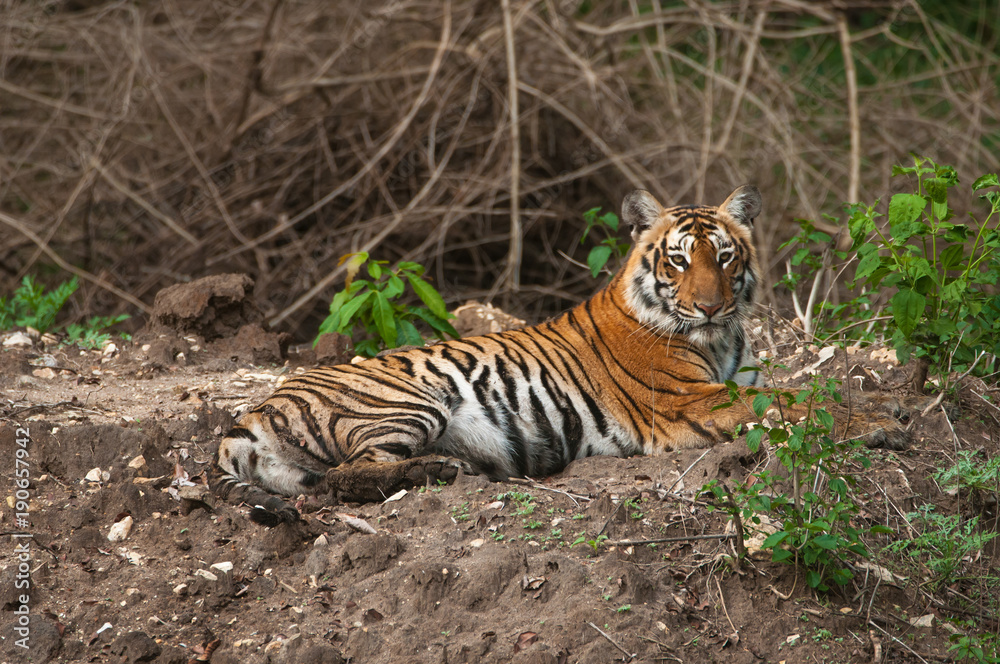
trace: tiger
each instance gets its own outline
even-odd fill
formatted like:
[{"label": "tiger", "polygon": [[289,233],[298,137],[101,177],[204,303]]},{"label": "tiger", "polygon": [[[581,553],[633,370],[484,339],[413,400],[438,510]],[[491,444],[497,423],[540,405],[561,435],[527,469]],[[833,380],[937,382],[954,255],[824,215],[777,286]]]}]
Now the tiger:
[{"label": "tiger", "polygon": [[731,438],[736,426],[751,419],[749,408],[720,408],[732,400],[727,380],[745,388],[762,384],[748,329],[762,279],[751,230],[763,207],[759,188],[749,184],[738,187],[720,206],[686,205],[663,207],[649,191],[637,190],[624,197],[621,219],[631,232],[632,244],[620,270],[594,296],[559,316],[535,326],[413,348],[351,364],[315,368],[284,383],[273,395],[243,416],[221,441],[217,455],[218,489],[224,496],[235,490],[264,489],[245,500],[262,510],[254,520],[265,523],[296,518],[278,497],[342,490],[356,499],[377,500],[400,481],[451,473],[442,459],[458,459],[463,470],[496,479],[551,476],[576,459],[596,455],[626,456],[660,454],[683,448],[709,447]]},{"label": "tiger", "polygon": [[633,243],[619,271],[593,297],[553,319],[531,327],[442,342],[348,364],[316,368],[287,381],[263,403],[244,414],[222,440],[217,453],[220,491],[255,485],[269,494],[292,496],[324,492],[352,471],[377,482],[380,476],[400,478],[399,464],[437,455],[460,460],[464,469],[494,479],[551,476],[573,460],[594,455],[624,456],[659,454],[682,448],[711,446],[727,439],[746,415],[735,408],[712,410],[731,400],[725,380],[749,387],[760,383],[759,371],[738,371],[756,364],[747,326],[762,278],[751,230],[763,206],[759,188],[749,184],[738,187],[721,205],[662,206],[650,192],[638,189],[624,198],[621,219],[630,230]]}]

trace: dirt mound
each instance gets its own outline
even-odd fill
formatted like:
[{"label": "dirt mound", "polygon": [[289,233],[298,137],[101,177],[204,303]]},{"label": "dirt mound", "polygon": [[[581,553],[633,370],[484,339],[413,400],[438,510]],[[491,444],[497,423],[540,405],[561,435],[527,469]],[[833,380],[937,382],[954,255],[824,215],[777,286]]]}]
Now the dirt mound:
[{"label": "dirt mound", "polygon": [[199,357],[203,360],[214,356],[258,364],[280,362],[284,359],[289,339],[288,334],[268,332],[262,325],[264,316],[252,295],[255,281],[245,274],[224,274],[210,276],[188,283],[176,284],[159,291],[155,297],[153,310],[146,327],[136,338],[139,343],[148,342],[149,348],[143,349],[145,359],[166,367],[177,362],[182,353],[184,363],[193,357],[192,347],[210,344]]},{"label": "dirt mound", "polygon": [[250,324],[260,324],[263,320],[263,314],[252,298],[254,280],[244,274],[223,274],[205,277],[189,283],[180,283],[163,289],[156,294],[152,312],[146,332],[153,334],[167,332],[183,335],[196,335],[207,341],[234,336],[240,328]]}]

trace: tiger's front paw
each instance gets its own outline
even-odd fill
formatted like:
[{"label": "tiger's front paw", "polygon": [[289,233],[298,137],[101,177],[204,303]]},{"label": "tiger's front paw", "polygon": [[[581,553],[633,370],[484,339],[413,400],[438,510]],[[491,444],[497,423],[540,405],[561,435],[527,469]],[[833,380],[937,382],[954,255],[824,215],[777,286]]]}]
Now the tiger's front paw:
[{"label": "tiger's front paw", "polygon": [[382,501],[400,488],[410,488],[435,483],[445,484],[453,481],[461,469],[470,472],[466,463],[454,458],[437,456],[423,456],[410,459],[388,462],[362,462],[335,467],[327,471],[326,480],[334,496],[342,500],[365,502]]},{"label": "tiger's front paw", "polygon": [[406,462],[409,466],[406,472],[407,479],[412,482],[414,486],[423,486],[434,483],[442,484],[447,483],[452,483],[461,471],[469,474],[473,474],[467,463],[458,459],[449,457],[419,457]]}]

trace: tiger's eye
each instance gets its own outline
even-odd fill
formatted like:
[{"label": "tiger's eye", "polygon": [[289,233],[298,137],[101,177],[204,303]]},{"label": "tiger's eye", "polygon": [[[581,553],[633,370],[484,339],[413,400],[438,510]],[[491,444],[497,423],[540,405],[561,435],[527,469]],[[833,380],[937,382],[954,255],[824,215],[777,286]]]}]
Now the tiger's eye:
[{"label": "tiger's eye", "polygon": [[720,265],[725,265],[731,261],[733,257],[733,253],[728,251],[720,254],[718,259]]},{"label": "tiger's eye", "polygon": [[679,255],[672,255],[668,258],[670,258],[671,263],[678,267],[682,269],[687,266],[687,261],[683,256]]}]

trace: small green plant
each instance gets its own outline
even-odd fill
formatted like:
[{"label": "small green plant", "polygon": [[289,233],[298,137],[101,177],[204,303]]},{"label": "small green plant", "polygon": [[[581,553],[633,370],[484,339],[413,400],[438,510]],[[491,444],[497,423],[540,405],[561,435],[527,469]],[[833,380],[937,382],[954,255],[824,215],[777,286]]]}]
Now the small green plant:
[{"label": "small green plant", "polygon": [[103,347],[111,338],[111,334],[106,331],[113,326],[131,318],[126,313],[121,315],[104,317],[98,316],[90,318],[86,323],[67,325],[65,329],[67,337],[63,343],[67,345],[75,345],[87,349],[97,349]]},{"label": "small green plant", "polygon": [[619,218],[615,213],[611,212],[600,215],[601,208],[597,207],[586,211],[583,216],[586,226],[581,239],[581,244],[585,241],[592,230],[599,229],[605,237],[588,253],[587,264],[595,278],[604,270],[612,255],[621,260],[627,253],[631,244],[622,241],[618,238]]},{"label": "small green plant", "polygon": [[966,557],[972,552],[980,550],[990,541],[998,536],[998,532],[984,532],[978,527],[979,517],[975,516],[964,521],[959,515],[945,515],[937,513],[934,505],[923,505],[916,511],[908,514],[907,519],[921,532],[916,538],[899,540],[888,545],[885,550],[893,552],[905,552],[915,559],[920,559],[933,574],[932,584],[936,586],[947,585],[956,579],[956,574]]},{"label": "small green plant", "polygon": [[458,506],[453,506],[451,509],[451,514],[452,518],[459,522],[464,522],[470,519],[469,511],[471,506],[469,502],[465,502]]},{"label": "small green plant", "polygon": [[626,604],[617,608],[616,611],[618,613],[622,613],[629,612],[632,608],[630,604]]},{"label": "small green plant", "polygon": [[[745,434],[750,452],[756,453],[766,435],[776,457],[789,473],[791,494],[783,489],[784,479],[767,470],[755,474],[731,496],[715,481],[705,485],[704,490],[712,493],[724,510],[734,517],[740,515],[744,526],[762,523],[760,515],[766,515],[780,523],[779,529],[765,539],[761,548],[772,550],[772,561],[795,562],[804,565],[807,585],[821,591],[829,590],[829,581],[844,586],[854,575],[844,563],[850,556],[868,557],[868,552],[861,539],[866,532],[891,532],[877,524],[866,531],[852,525],[852,519],[860,510],[849,489],[856,482],[850,468],[855,465],[863,469],[870,467],[870,460],[862,453],[863,444],[857,441],[837,441],[834,436],[834,420],[822,404],[827,401],[839,402],[838,380],[814,377],[805,388],[794,391],[748,388],[745,392],[759,423]],[[781,412],[791,404],[805,407],[805,418],[797,423],[778,422],[769,426],[764,424],[764,415],[774,405]],[[728,381],[732,403],[741,398],[740,388]],[[764,371],[772,372],[771,364],[763,362]]]},{"label": "small green plant", "polygon": [[8,330],[16,326],[31,327],[43,333],[53,327],[58,312],[78,288],[78,279],[74,277],[48,292],[29,275],[23,278],[22,283],[9,300],[0,296],[0,330]]},{"label": "small green plant", "polygon": [[[458,334],[448,320],[455,317],[447,311],[443,298],[423,277],[424,267],[414,262],[400,262],[395,269],[387,269],[388,262],[370,260],[367,251],[341,257],[341,263],[348,261],[347,276],[344,289],[336,294],[331,303],[328,317],[321,323],[314,347],[324,333],[350,334],[354,338],[354,331],[360,326],[366,336],[359,341],[355,340],[354,351],[359,355],[373,357],[382,349],[410,345],[423,346],[424,340],[414,323],[422,320],[440,340],[447,335],[458,339]],[[405,291],[407,282],[424,306],[407,305],[398,301]],[[357,274],[366,263],[370,279],[356,279]]]},{"label": "small green plant", "polygon": [[635,520],[640,520],[644,517],[644,513],[641,509],[641,506],[639,500],[634,498],[629,498],[624,501],[624,505],[629,514],[630,517]]},{"label": "small green plant", "polygon": [[950,637],[951,645],[948,650],[952,653],[958,662],[973,662],[977,664],[995,664],[1000,663],[1000,635],[992,633],[984,633],[977,635],[954,634]]},{"label": "small green plant", "polygon": [[818,642],[826,640],[831,639],[833,635],[831,631],[827,629],[821,628],[816,628],[814,632],[811,637],[813,641]]},{"label": "small green plant", "polygon": [[[54,328],[57,315],[65,304],[78,288],[78,281],[76,277],[62,283],[48,292],[29,275],[24,277],[21,285],[9,300],[0,296],[0,330],[7,330],[17,326],[30,327],[43,333]],[[67,345],[75,345],[87,349],[101,348],[112,337],[106,330],[130,318],[126,313],[115,316],[96,316],[83,323],[76,323],[65,326],[67,337],[63,343]]]},{"label": "small green plant", "polygon": [[494,531],[491,535],[492,538],[496,541],[503,541],[505,536],[504,534],[498,531]]},{"label": "small green plant", "polygon": [[591,539],[587,539],[586,532],[582,531],[576,535],[578,536],[570,546],[576,546],[580,544],[588,544],[597,553],[600,549],[601,545],[608,539],[608,536],[603,534],[597,536]]},{"label": "small green plant", "polygon": [[949,370],[970,368],[985,354],[1000,354],[1000,296],[995,293],[1000,265],[1000,235],[997,228],[1000,217],[1000,182],[996,173],[982,176],[971,185],[974,192],[994,189],[979,195],[990,207],[980,220],[970,213],[971,224],[958,222],[948,203],[949,191],[959,183],[955,169],[915,155],[913,167],[893,167],[893,175],[915,176],[916,193],[897,193],[890,198],[885,225],[878,221],[883,215],[875,210],[878,204],[853,206],[848,224],[858,261],[854,282],[871,291],[888,288],[897,289],[887,305],[890,318],[885,327],[900,360],[904,363],[912,356],[936,367],[946,382]]},{"label": "small green plant", "polygon": [[995,500],[1000,494],[1000,456],[986,457],[976,452],[965,450],[960,450],[955,465],[936,472],[931,475],[942,487],[953,487],[972,492],[980,492],[993,495]]}]

